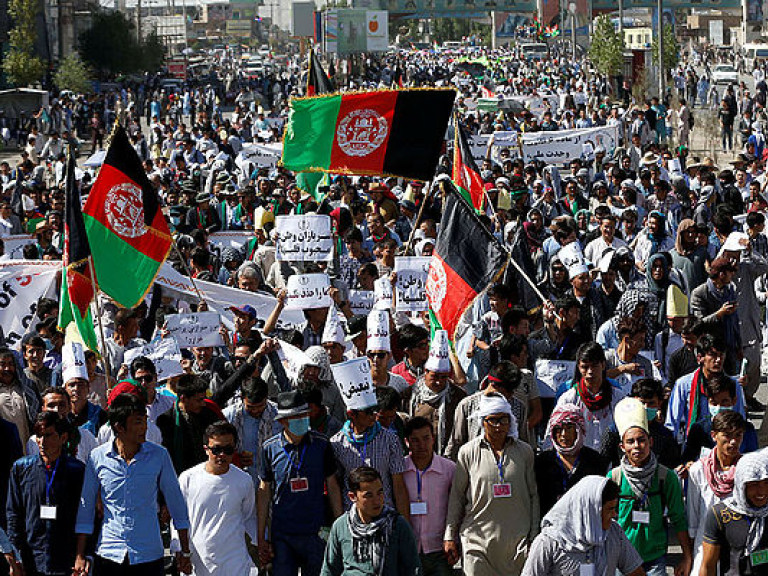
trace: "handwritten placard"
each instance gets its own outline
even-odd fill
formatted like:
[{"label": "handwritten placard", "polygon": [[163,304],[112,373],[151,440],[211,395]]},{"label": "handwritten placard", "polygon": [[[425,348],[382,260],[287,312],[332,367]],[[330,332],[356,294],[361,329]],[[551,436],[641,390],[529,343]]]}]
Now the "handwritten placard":
[{"label": "handwritten placard", "polygon": [[428,309],[428,302],[426,296],[426,284],[431,257],[397,257],[394,269],[397,275],[395,287],[396,312],[407,312],[424,311]]},{"label": "handwritten placard", "polygon": [[374,294],[372,291],[364,290],[356,290],[354,289],[349,291],[349,300],[350,308],[355,315],[366,315],[373,309],[374,301]]},{"label": "handwritten placard", "polygon": [[391,309],[392,305],[393,292],[391,283],[389,277],[383,276],[374,281],[374,309],[387,310]]},{"label": "handwritten placard", "polygon": [[221,322],[219,314],[215,312],[203,312],[191,314],[177,314],[167,316],[165,328],[177,341],[180,348],[219,346],[225,344],[219,331]]},{"label": "handwritten placard", "polygon": [[302,275],[294,275],[289,277],[287,283],[286,309],[309,309],[329,307],[333,303],[329,294],[330,288],[329,277],[325,274],[304,274]]},{"label": "handwritten placard", "polygon": [[537,359],[535,366],[535,377],[537,381],[541,395],[545,397],[554,397],[562,386],[573,377],[575,366],[575,361]]},{"label": "handwritten placard", "polygon": [[158,382],[163,380],[183,373],[181,362],[182,357],[178,343],[174,338],[170,337],[155,340],[143,346],[126,350],[124,357],[124,363],[128,365],[136,358],[143,355],[153,361],[157,371],[157,378]]},{"label": "handwritten placard", "polygon": [[367,357],[361,357],[331,366],[334,379],[338,386],[346,407],[351,410],[363,410],[377,404],[371,373],[370,363]]},{"label": "handwritten placard", "polygon": [[333,236],[331,232],[331,220],[329,215],[304,214],[302,215],[277,216],[275,226],[277,238],[276,249],[276,259],[280,261],[304,262],[331,261],[333,257]]}]

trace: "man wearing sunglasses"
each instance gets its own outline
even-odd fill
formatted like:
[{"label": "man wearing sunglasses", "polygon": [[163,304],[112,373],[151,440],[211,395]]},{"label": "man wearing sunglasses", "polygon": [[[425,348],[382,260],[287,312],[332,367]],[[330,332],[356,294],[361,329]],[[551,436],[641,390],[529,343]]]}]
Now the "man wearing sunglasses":
[{"label": "man wearing sunglasses", "polygon": [[[192,566],[195,574],[247,574],[254,567],[246,545],[245,534],[255,537],[255,487],[249,474],[231,465],[238,438],[237,431],[231,423],[220,421],[207,427],[204,434],[204,448],[207,460],[182,473],[179,478],[180,488],[186,502],[191,526],[189,535]],[[177,542],[172,542],[173,549]]]}]

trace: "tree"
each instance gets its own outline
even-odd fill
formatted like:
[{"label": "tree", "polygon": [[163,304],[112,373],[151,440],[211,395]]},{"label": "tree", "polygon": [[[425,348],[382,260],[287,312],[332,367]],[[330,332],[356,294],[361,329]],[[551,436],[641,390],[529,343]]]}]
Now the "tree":
[{"label": "tree", "polygon": [[[680,47],[674,32],[674,29],[672,25],[667,24],[663,26],[663,68],[666,76],[668,76],[671,70],[675,67],[678,62],[678,58]],[[653,61],[658,66],[658,36],[654,29],[654,37],[652,45]]]},{"label": "tree", "polygon": [[9,0],[8,13],[15,25],[9,32],[9,42],[10,48],[3,60],[3,69],[10,82],[17,86],[27,86],[40,80],[45,72],[45,65],[41,58],[35,55],[34,47],[37,36],[36,27],[36,22],[39,6],[37,0]]},{"label": "tree", "polygon": [[91,83],[90,72],[87,66],[77,54],[72,54],[60,62],[57,70],[54,76],[54,81],[59,90],[70,90],[77,93],[85,93],[90,91],[91,87]]},{"label": "tree", "polygon": [[594,29],[589,50],[589,57],[600,73],[607,76],[614,76],[621,72],[623,65],[623,59],[624,45],[623,38],[615,28],[608,15],[600,15],[595,20],[594,25]]}]

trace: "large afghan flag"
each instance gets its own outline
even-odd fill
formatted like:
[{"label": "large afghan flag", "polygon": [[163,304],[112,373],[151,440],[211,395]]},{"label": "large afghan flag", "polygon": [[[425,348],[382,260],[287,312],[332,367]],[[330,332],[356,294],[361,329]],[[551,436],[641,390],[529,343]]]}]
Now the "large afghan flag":
[{"label": "large afghan flag", "polygon": [[455,97],[455,90],[429,89],[425,90],[385,91],[329,95],[291,100],[291,112],[285,133],[282,162],[287,169],[295,171],[314,171],[349,174],[390,175],[419,180],[432,179],[441,152],[445,133]]},{"label": "large afghan flag", "polygon": [[168,254],[172,244],[169,228],[161,209],[157,194],[149,182],[140,160],[122,127],[118,127],[114,133],[103,164],[83,210],[86,231],[93,255],[93,264],[99,289],[124,307],[134,307],[143,299]]},{"label": "large afghan flag", "polygon": [[311,48],[309,54],[309,62],[306,95],[310,97],[315,95],[329,93],[333,91],[333,85],[323,69],[314,52]]},{"label": "large afghan flag", "polygon": [[431,260],[427,278],[426,291],[431,310],[442,328],[447,330],[452,342],[460,319],[475,298],[503,273],[507,263],[508,256],[503,246],[480,220],[474,210],[455,189],[451,183],[446,181],[447,188],[441,224]]},{"label": "large afghan flag", "polygon": [[58,325],[65,332],[72,323],[79,339],[91,350],[96,352],[98,345],[90,310],[90,304],[95,295],[90,263],[91,253],[81,210],[80,194],[75,182],[75,160],[70,149],[67,163],[65,185],[64,253],[63,257],[64,277],[61,284],[61,293]]},{"label": "large afghan flag", "polygon": [[452,179],[459,192],[476,210],[482,211],[484,203],[484,196],[485,192],[483,180],[480,175],[480,171],[475,162],[468,144],[465,132],[461,126],[456,122]]}]

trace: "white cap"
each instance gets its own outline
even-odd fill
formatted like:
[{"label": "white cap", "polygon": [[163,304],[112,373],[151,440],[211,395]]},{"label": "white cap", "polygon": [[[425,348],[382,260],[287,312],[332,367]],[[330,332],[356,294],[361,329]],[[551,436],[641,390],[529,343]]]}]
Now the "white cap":
[{"label": "white cap", "polygon": [[568,268],[569,278],[571,280],[585,273],[589,273],[589,266],[583,261],[572,263]]},{"label": "white cap", "polygon": [[369,314],[367,318],[367,350],[374,351],[384,351],[391,352],[390,337],[390,321],[389,312],[385,310],[378,310],[374,309]]},{"label": "white cap", "polygon": [[363,357],[336,364],[331,365],[333,376],[339,388],[343,400],[348,410],[363,410],[378,405],[371,374],[370,363],[367,357]]},{"label": "white cap", "polygon": [[62,349],[62,379],[64,384],[74,379],[80,379],[89,380],[84,353],[84,348],[82,344],[78,342],[66,342]]},{"label": "white cap", "polygon": [[569,268],[574,264],[579,263],[583,263],[585,259],[581,248],[577,240],[561,248],[557,253],[557,255],[564,267]]},{"label": "white cap", "polygon": [[744,240],[749,240],[749,236],[745,233],[736,231],[729,234],[725,242],[722,247],[722,251],[742,251],[746,249],[745,245],[741,243]]},{"label": "white cap", "polygon": [[328,312],[320,344],[331,343],[345,344],[345,336],[344,331],[338,316],[338,312],[335,306],[331,306]]},{"label": "white cap", "polygon": [[429,355],[424,367],[428,371],[440,373],[451,373],[451,366],[449,357],[450,353],[450,345],[447,330],[436,330],[430,345]]}]

